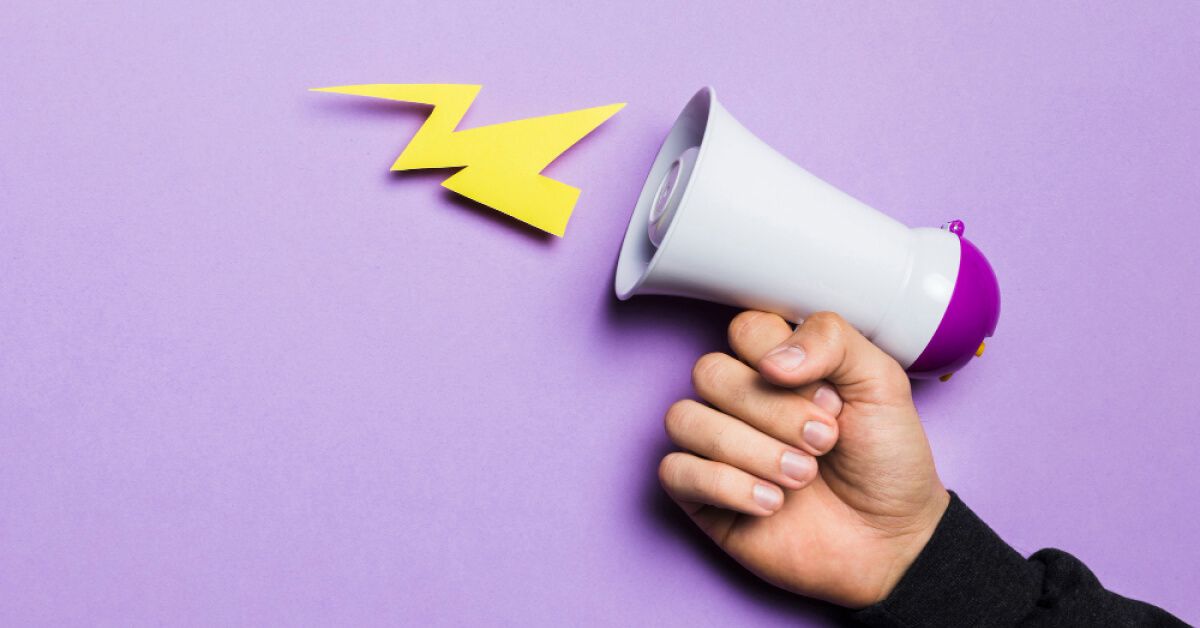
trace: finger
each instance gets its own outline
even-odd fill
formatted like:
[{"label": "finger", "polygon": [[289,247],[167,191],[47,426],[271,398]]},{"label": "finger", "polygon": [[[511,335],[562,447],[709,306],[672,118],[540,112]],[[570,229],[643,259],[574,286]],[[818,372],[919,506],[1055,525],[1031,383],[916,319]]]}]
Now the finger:
[{"label": "finger", "polygon": [[[787,341],[793,335],[793,327],[779,315],[751,310],[740,313],[731,322],[728,329],[728,338],[731,347],[738,357],[749,365],[756,366],[773,349]],[[834,417],[838,416],[842,408],[842,400],[833,387],[821,380],[803,386],[795,390],[802,396],[811,400]]]},{"label": "finger", "polygon": [[792,335],[766,354],[758,363],[759,370],[766,379],[778,385],[791,387],[802,386],[824,379],[834,384],[843,398],[880,403],[901,402],[909,397],[910,385],[907,375],[896,361],[874,345],[840,316],[827,312],[811,315],[794,331]]},{"label": "finger", "polygon": [[755,365],[770,351],[788,339],[793,334],[793,326],[776,314],[750,310],[741,313],[734,317],[728,326],[728,342],[737,356],[748,364]]},{"label": "finger", "polygon": [[769,516],[779,510],[783,503],[784,495],[779,487],[725,463],[702,459],[691,454],[676,452],[665,456],[659,467],[659,477],[665,489],[671,497],[682,504],[702,504],[735,511],[754,516]]},{"label": "finger", "polygon": [[822,380],[802,387],[798,390],[799,394],[813,401],[816,405],[835,417],[839,416],[844,404],[843,400],[834,387],[824,380]]},{"label": "finger", "polygon": [[700,396],[724,412],[783,442],[814,455],[820,455],[829,451],[837,441],[838,425],[833,416],[814,403],[793,392],[770,385],[753,369],[729,355],[718,353],[713,353],[700,357],[693,370],[693,385]]},{"label": "finger", "polygon": [[688,398],[673,404],[666,414],[664,420],[666,430],[672,441],[682,448],[709,459],[729,464],[758,477],[763,478],[790,489],[797,490],[808,484],[817,474],[817,462],[814,457],[765,434],[743,422]]}]

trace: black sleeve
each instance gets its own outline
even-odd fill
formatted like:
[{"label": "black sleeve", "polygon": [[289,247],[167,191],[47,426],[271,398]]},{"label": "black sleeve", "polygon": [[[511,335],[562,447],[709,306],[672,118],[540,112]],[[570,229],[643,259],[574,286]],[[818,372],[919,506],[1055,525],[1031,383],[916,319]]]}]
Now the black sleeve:
[{"label": "black sleeve", "polygon": [[887,599],[855,613],[855,619],[869,626],[905,628],[924,626],[1183,626],[1187,625],[1156,606],[1125,598],[1104,589],[1089,569],[1079,560],[1057,549],[1044,549],[1026,559],[1004,542],[952,492],[950,504],[929,542]]}]

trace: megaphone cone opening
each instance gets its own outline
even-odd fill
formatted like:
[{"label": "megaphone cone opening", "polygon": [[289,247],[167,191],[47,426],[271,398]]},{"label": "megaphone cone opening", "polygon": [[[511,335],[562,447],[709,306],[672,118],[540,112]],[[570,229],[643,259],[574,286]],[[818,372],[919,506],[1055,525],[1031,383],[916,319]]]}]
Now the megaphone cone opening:
[{"label": "megaphone cone opening", "polygon": [[690,147],[674,161],[658,186],[652,205],[648,221],[649,238],[656,248],[661,246],[679,209],[691,179],[699,154],[699,147]]},{"label": "megaphone cone opening", "polygon": [[[688,192],[688,183],[698,170],[703,158],[703,140],[709,124],[711,107],[715,100],[715,92],[710,86],[700,90],[690,99],[665,139],[649,171],[631,217],[618,259],[614,290],[618,298],[624,300],[644,291],[644,285],[654,266],[657,251],[667,245],[674,224],[678,222],[677,209],[683,205]],[[679,168],[677,178],[669,181],[668,176],[677,164]],[[692,149],[689,157],[684,156]]]}]

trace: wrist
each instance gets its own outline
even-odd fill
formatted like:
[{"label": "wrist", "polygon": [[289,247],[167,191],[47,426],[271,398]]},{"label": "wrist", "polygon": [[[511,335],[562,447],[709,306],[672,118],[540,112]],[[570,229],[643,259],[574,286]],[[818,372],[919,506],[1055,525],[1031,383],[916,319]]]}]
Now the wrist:
[{"label": "wrist", "polygon": [[911,528],[896,537],[895,555],[885,571],[877,592],[870,604],[881,602],[889,597],[930,540],[949,506],[950,498],[949,492],[939,484],[923,511],[918,515]]}]

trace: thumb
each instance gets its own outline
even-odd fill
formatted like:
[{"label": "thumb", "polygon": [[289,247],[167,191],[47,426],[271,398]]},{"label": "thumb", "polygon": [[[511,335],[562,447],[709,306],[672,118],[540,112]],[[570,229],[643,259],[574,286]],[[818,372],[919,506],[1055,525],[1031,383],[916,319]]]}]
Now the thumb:
[{"label": "thumb", "polygon": [[908,376],[896,361],[873,344],[839,315],[829,312],[820,312],[807,317],[784,342],[766,353],[757,366],[764,378],[781,387],[796,388],[825,380],[835,385],[841,397],[848,403],[867,403],[881,405],[911,404],[911,390]]}]

